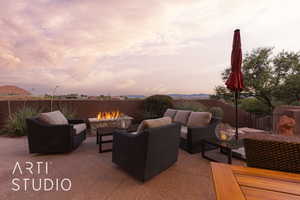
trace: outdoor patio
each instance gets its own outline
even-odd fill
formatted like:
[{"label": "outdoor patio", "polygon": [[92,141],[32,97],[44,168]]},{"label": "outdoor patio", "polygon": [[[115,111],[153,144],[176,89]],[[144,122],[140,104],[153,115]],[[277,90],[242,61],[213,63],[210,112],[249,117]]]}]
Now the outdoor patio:
[{"label": "outdoor patio", "polygon": [[[44,155],[28,154],[27,137],[17,138],[1,137],[0,142],[0,199],[5,199],[9,200],[18,199],[74,199],[79,200],[96,199],[101,200],[122,199],[142,199],[144,200],[149,199],[153,200],[158,199],[187,199],[191,200],[196,199],[203,199],[210,200],[215,199],[210,162],[201,158],[201,154],[196,154],[192,155],[184,151],[180,150],[177,163],[168,169],[152,179],[144,183],[138,181],[131,177],[118,167],[111,161],[111,153],[98,154],[98,147],[95,143],[95,137],[88,137],[78,149],[71,153],[67,154]],[[71,191],[31,192],[16,192],[12,191],[12,178],[45,178],[47,177],[53,179],[69,178],[72,182],[72,186]],[[43,171],[39,174],[35,173],[32,175],[27,172],[22,175],[16,174],[12,175],[13,168],[18,161],[22,168],[26,162],[31,162],[35,163],[39,161],[49,162],[49,172],[47,176]],[[232,164],[243,165],[241,161],[234,160]],[[219,152],[211,152],[217,155]],[[34,173],[37,170],[33,169]]]}]

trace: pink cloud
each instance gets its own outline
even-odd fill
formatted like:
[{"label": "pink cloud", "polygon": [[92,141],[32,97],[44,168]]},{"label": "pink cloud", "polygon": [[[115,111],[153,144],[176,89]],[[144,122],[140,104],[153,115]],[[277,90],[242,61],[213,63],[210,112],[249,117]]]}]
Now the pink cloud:
[{"label": "pink cloud", "polygon": [[[14,0],[14,1],[0,1],[0,83],[21,84],[48,89],[56,85],[61,85],[60,90],[66,92],[79,90],[89,93],[109,92],[114,93],[125,93],[129,92],[140,93],[171,92],[212,92],[215,85],[221,83],[220,73],[228,64],[232,35],[232,30],[238,26],[245,29],[241,38],[251,38],[243,43],[244,47],[250,49],[256,46],[248,44],[264,44],[269,39],[256,32],[258,26],[261,32],[275,29],[278,21],[275,14],[281,11],[279,6],[271,0],[240,1],[236,0],[225,1],[213,0],[163,0],[134,0],[130,1],[118,0],[103,1],[91,0]],[[298,7],[289,5],[287,12],[294,14],[289,20],[298,19],[297,12],[290,12]],[[282,33],[278,36],[274,30],[274,41],[281,41],[285,48]],[[283,25],[287,28],[295,26],[286,21]],[[262,26],[260,21],[267,17],[269,21]],[[185,84],[178,84],[178,80],[186,79]],[[299,32],[295,31],[292,38],[297,36]],[[115,83],[116,87],[111,87],[111,83]],[[270,24],[269,28],[265,24]]]}]

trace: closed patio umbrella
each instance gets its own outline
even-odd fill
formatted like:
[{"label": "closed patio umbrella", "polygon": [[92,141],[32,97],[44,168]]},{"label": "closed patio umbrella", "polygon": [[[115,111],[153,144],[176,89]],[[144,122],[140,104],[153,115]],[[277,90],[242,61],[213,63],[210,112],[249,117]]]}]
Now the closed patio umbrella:
[{"label": "closed patio umbrella", "polygon": [[239,92],[243,90],[244,86],[243,81],[243,76],[241,71],[242,57],[241,42],[240,35],[240,31],[241,30],[237,29],[234,31],[233,44],[231,56],[231,72],[229,77],[225,84],[226,84],[227,88],[233,92],[234,92],[235,102],[235,110],[236,117],[235,119],[236,131],[235,136],[237,141],[238,139],[238,111],[237,104],[239,93]]}]

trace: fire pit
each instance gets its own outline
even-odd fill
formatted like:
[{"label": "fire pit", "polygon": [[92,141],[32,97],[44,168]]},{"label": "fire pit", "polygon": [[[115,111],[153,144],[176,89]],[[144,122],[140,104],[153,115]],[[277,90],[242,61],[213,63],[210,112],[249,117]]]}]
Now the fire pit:
[{"label": "fire pit", "polygon": [[126,129],[130,126],[133,119],[133,118],[122,113],[118,111],[110,111],[106,112],[99,112],[96,118],[88,118],[89,128],[90,126],[90,133],[95,135],[97,128],[119,128]]}]

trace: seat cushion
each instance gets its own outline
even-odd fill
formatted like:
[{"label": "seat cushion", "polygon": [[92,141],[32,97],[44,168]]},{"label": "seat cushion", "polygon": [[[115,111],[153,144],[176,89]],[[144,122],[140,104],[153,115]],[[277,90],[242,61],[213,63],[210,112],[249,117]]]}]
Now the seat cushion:
[{"label": "seat cushion", "polygon": [[52,111],[54,112],[40,113],[37,118],[37,119],[42,122],[47,124],[54,125],[67,125],[68,123],[68,121],[63,114],[59,111]]},{"label": "seat cushion", "polygon": [[87,127],[85,123],[82,123],[78,124],[74,124],[73,127],[74,128],[76,132],[74,133],[79,134],[85,130],[86,130]]},{"label": "seat cushion", "polygon": [[173,121],[179,123],[183,125],[186,125],[187,122],[190,114],[192,112],[190,111],[182,110],[178,110],[176,113],[176,114]]},{"label": "seat cushion", "polygon": [[154,128],[163,126],[168,125],[172,123],[172,121],[170,117],[163,117],[161,118],[153,119],[143,120],[139,126],[137,130],[138,134],[139,133],[146,129],[150,128]]},{"label": "seat cushion", "polygon": [[164,112],[164,117],[170,117],[173,121],[176,114],[177,110],[171,109],[167,109],[165,113]]},{"label": "seat cushion", "polygon": [[128,132],[133,135],[135,135],[139,133],[136,131],[132,132]]},{"label": "seat cushion", "polygon": [[187,125],[189,127],[201,127],[206,126],[210,123],[212,116],[213,115],[209,112],[191,112],[191,113],[188,120]]},{"label": "seat cushion", "polygon": [[187,139],[188,128],[185,126],[181,126],[181,137],[185,139]]},{"label": "seat cushion", "polygon": [[139,125],[136,132],[138,133],[142,132],[145,128],[145,122],[144,121],[146,120],[143,120]]}]

